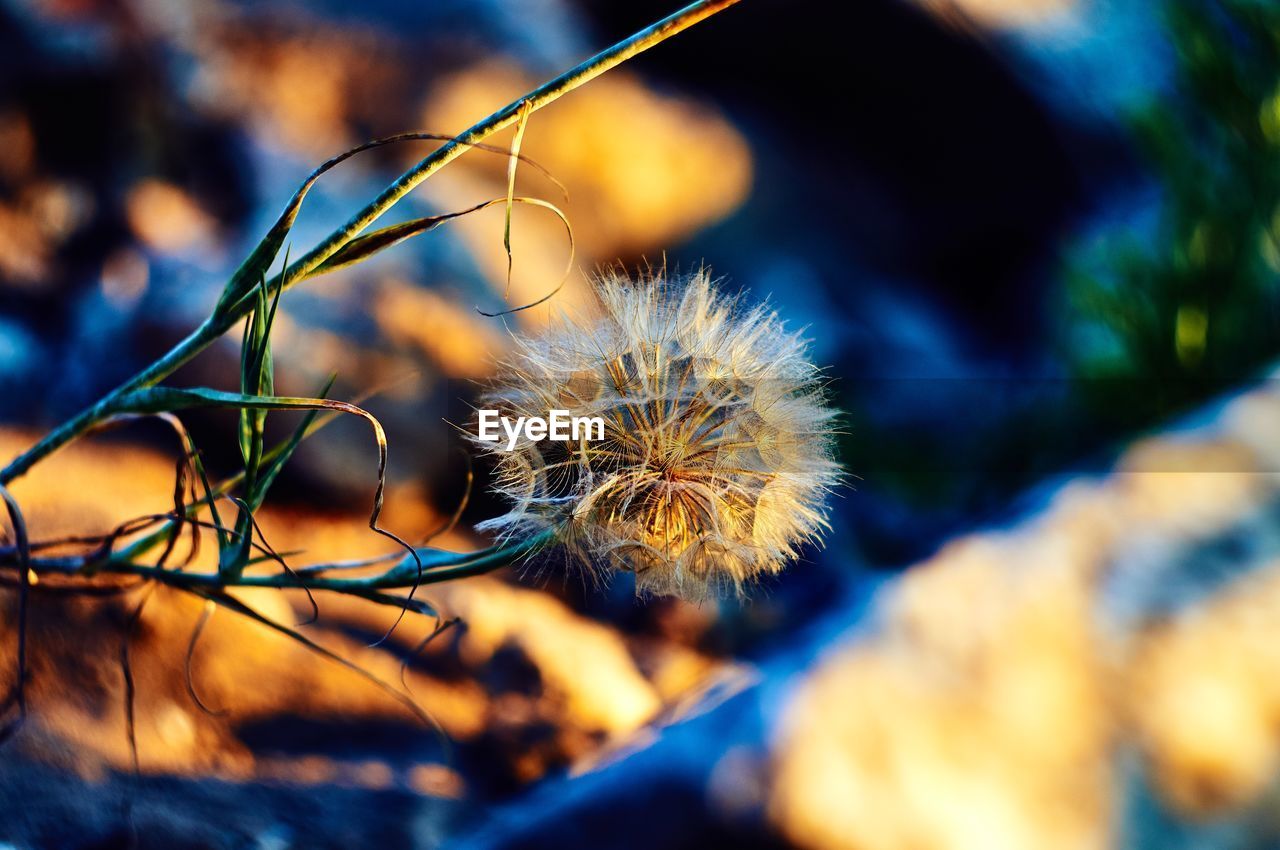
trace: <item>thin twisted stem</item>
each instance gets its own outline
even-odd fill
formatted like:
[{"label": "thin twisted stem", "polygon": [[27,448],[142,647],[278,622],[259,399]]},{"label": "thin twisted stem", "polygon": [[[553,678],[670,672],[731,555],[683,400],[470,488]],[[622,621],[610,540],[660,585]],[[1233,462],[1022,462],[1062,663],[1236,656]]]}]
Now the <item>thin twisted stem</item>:
[{"label": "thin twisted stem", "polygon": [[[606,49],[480,121],[440,147],[403,174],[348,221],[269,282],[272,289],[284,282],[287,287],[316,274],[322,264],[377,220],[420,183],[469,149],[514,123],[523,114],[535,111],[644,51],[740,1],[736,0],[699,0]],[[158,384],[213,343],[250,312],[254,299],[246,297],[216,317],[211,317],[165,355],[89,407],[50,432],[34,446],[16,457],[0,473],[0,484],[8,484],[25,474],[38,462],[83,434],[109,414],[115,401],[128,392]]]}]

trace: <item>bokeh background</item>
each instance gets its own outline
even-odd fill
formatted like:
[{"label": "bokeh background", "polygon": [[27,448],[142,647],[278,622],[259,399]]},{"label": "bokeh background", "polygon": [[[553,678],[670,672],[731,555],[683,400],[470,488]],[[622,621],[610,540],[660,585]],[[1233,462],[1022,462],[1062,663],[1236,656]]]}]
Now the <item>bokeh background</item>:
[{"label": "bokeh background", "polygon": [[[30,724],[0,751],[0,841],[14,847],[404,847],[1265,848],[1280,840],[1280,391],[1269,378],[1280,344],[1280,11],[1268,0],[871,0],[846,5],[748,0],[532,116],[522,148],[568,190],[522,168],[521,191],[559,202],[575,224],[578,267],[555,303],[586,304],[590,272],[605,264],[712,270],[806,329],[846,418],[841,450],[854,484],[836,499],[829,542],[746,602],[638,601],[625,578],[602,588],[577,575],[501,573],[440,588],[431,598],[463,623],[411,656],[429,623],[409,620],[386,647],[366,646],[389,625],[384,611],[330,598],[308,635],[393,680],[398,676],[447,731],[449,746],[356,676],[267,631],[219,614],[192,653],[192,682],[213,715],[196,706],[183,671],[199,605],[176,595],[149,606],[134,635],[138,771],[132,769],[118,651],[130,607],[122,601],[36,597]],[[223,283],[316,163],[361,141],[408,130],[454,133],[591,53],[673,10],[661,0],[502,0],[370,1],[8,0],[0,8],[0,453],[7,457],[163,352],[206,316]],[[337,397],[363,397],[389,430],[392,464],[386,524],[412,538],[449,515],[464,493],[468,464],[452,428],[515,330],[537,330],[546,307],[494,321],[475,312],[534,300],[557,285],[568,253],[561,225],[542,210],[516,207],[509,294],[500,208],[462,219],[350,270],[309,282],[284,298],[274,348],[281,391],[309,395],[335,371]],[[16,486],[36,536],[98,531],[170,504],[175,453],[170,432],[141,423],[69,448]],[[360,424],[334,424],[303,445],[262,518],[275,547],[333,561],[384,551],[365,527],[374,450]],[[412,144],[379,149],[332,172],[309,198],[292,239],[300,254],[424,152]],[[414,215],[449,211],[504,194],[506,160],[475,151],[426,182],[406,204]],[[235,469],[234,417],[209,414],[188,421],[212,469]],[[239,354],[230,340],[179,373],[177,383],[232,386]],[[447,546],[482,546],[466,526],[498,511],[479,466],[471,504]],[[276,594],[253,601],[288,622],[306,601]],[[11,597],[3,596],[1,648],[14,649]]]}]

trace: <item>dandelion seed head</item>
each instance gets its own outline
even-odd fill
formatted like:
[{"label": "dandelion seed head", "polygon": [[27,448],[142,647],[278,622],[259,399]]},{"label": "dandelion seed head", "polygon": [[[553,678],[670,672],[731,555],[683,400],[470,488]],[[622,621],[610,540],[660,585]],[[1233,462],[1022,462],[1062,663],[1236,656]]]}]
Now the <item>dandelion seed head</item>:
[{"label": "dandelion seed head", "polygon": [[558,544],[591,569],[633,571],[638,593],[672,595],[698,601],[730,591],[741,594],[762,576],[781,572],[807,542],[817,542],[827,526],[827,497],[842,477],[833,455],[833,411],[827,404],[819,372],[808,359],[806,342],[764,305],[750,306],[719,291],[706,271],[673,279],[661,273],[634,280],[619,272],[606,273],[595,282],[600,309],[591,316],[563,316],[538,338],[517,338],[516,355],[502,366],[480,405],[508,418],[542,416],[556,408],[573,417],[600,417],[605,423],[603,440],[519,442],[512,452],[499,443],[476,442],[496,459],[495,488],[511,505],[507,513],[480,525],[509,541],[554,530]]}]

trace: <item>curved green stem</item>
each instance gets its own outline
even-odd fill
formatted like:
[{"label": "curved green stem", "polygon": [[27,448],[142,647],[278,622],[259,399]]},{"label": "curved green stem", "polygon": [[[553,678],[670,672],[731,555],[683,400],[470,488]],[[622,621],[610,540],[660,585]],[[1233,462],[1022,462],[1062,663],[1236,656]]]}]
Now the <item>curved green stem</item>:
[{"label": "curved green stem", "polygon": [[[514,123],[524,113],[535,111],[640,53],[740,1],[736,0],[699,0],[601,52],[485,118],[440,147],[403,174],[347,222],[269,282],[272,290],[283,281],[290,286],[317,273],[322,264],[389,210],[420,183],[473,146]],[[115,401],[130,391],[157,385],[223,335],[249,312],[254,300],[246,296],[232,307],[205,322],[164,356],[102,398],[99,402],[59,426],[32,447],[12,460],[0,473],[0,484],[7,484],[26,473],[36,463],[86,432],[105,417]]]},{"label": "curved green stem", "polygon": [[533,112],[668,38],[733,5],[740,0],[699,0],[590,58],[480,121],[434,151],[405,173],[351,219],[291,266],[287,277],[290,283],[303,279],[350,240],[364,230],[424,180],[475,145],[516,122],[523,111]]}]

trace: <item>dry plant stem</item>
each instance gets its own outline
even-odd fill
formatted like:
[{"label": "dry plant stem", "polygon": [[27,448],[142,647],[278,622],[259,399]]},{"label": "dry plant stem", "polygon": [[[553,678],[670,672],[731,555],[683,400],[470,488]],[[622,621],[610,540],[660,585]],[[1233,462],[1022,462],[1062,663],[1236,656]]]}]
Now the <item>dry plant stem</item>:
[{"label": "dry plant stem", "polygon": [[[38,572],[81,574],[86,572],[128,575],[151,579],[184,589],[247,587],[325,591],[372,598],[381,591],[408,588],[478,575],[519,560],[550,542],[552,535],[547,533],[519,542],[471,553],[448,554],[437,551],[432,552],[433,560],[420,575],[412,558],[404,557],[394,566],[376,575],[355,577],[331,577],[323,574],[324,566],[267,575],[254,574],[230,576],[224,574],[178,570],[140,564],[116,557],[94,565],[75,558],[32,559],[27,563]],[[391,601],[404,602],[403,597],[386,597],[372,601]]]},{"label": "dry plant stem", "polygon": [[[734,0],[700,0],[607,49],[501,109],[438,148],[405,173],[342,226],[268,283],[272,292],[284,281],[290,286],[314,274],[322,264],[360,234],[423,181],[476,144],[516,122],[522,114],[533,112],[638,54],[738,2]],[[155,386],[214,342],[250,312],[254,300],[248,296],[218,315],[212,316],[165,355],[92,406],[60,426],[0,471],[0,484],[8,484],[29,471],[33,465],[87,431],[111,412],[114,404],[122,395],[135,390]]]},{"label": "dry plant stem", "polygon": [[[8,489],[0,484],[0,498],[4,502],[13,534],[17,559],[18,613],[16,667],[12,696],[17,708],[16,719],[0,727],[0,742],[9,738],[26,719],[27,711],[25,684],[27,673],[26,655],[27,625],[31,570],[30,546],[25,523],[20,508]],[[2,710],[7,711],[6,704]]]}]

